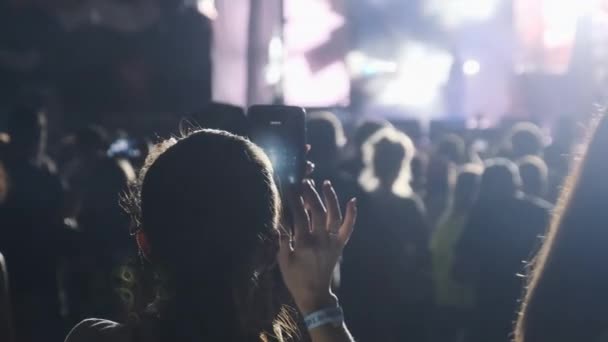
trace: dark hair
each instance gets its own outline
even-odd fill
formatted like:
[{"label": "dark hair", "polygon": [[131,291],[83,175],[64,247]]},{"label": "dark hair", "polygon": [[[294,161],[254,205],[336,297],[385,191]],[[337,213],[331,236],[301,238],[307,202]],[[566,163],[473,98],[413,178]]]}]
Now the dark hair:
[{"label": "dark hair", "polygon": [[[263,331],[271,330],[279,317],[284,300],[279,296],[286,292],[274,264],[278,243],[278,224],[280,201],[269,160],[259,147],[245,139],[226,132],[213,130],[198,130],[177,139],[170,139],[156,146],[147,159],[133,197],[135,218],[148,239],[151,250],[151,261],[158,270],[163,282],[164,304],[159,304],[159,314],[164,325],[164,339],[170,341],[193,334],[211,340],[258,339]],[[195,332],[184,328],[185,322],[198,328]]]},{"label": "dark hair", "polygon": [[466,145],[464,140],[459,136],[455,134],[447,134],[441,138],[437,146],[436,155],[444,158],[456,164],[462,163],[465,159]]},{"label": "dark hair", "polygon": [[375,149],[373,162],[375,174],[382,184],[392,184],[396,179],[402,167],[402,162],[406,156],[406,152],[402,145],[391,141],[385,138],[375,144]]},{"label": "dark hair", "polygon": [[608,169],[608,160],[604,151],[608,145],[608,121],[603,115],[592,127],[589,141],[583,158],[579,160],[566,182],[542,248],[532,264],[528,289],[514,336],[517,342],[601,341],[600,337],[605,334],[608,321],[608,274],[605,270],[606,265],[608,240],[608,211],[606,207],[608,200],[608,184],[605,180]]},{"label": "dark hair", "polygon": [[359,178],[359,182],[365,191],[374,191],[379,185],[386,186],[392,185],[393,192],[402,196],[407,196],[411,195],[411,163],[412,159],[415,154],[415,148],[411,140],[406,134],[391,127],[388,127],[378,131],[369,138],[362,147],[363,157],[365,167]]},{"label": "dark hair", "polygon": [[529,122],[520,122],[513,126],[510,130],[507,143],[512,157],[515,158],[520,158],[529,155],[540,155],[544,147],[543,134],[538,126]]},{"label": "dark hair", "polygon": [[458,211],[467,211],[473,206],[477,198],[478,193],[483,172],[483,166],[476,164],[469,164],[462,167],[458,174],[454,191],[454,209]]},{"label": "dark hair", "polygon": [[498,200],[506,198],[513,198],[517,193],[521,185],[519,174],[517,167],[514,163],[507,159],[501,158],[497,158],[486,161],[485,168],[481,181],[479,197],[482,202],[489,200]]},{"label": "dark hair", "polygon": [[450,194],[453,190],[455,179],[455,169],[454,165],[449,159],[439,157],[441,158],[432,158],[427,166],[426,175],[426,190],[428,194]]},{"label": "dark hair", "polygon": [[522,189],[526,194],[540,197],[544,196],[547,190],[548,182],[548,169],[546,163],[539,157],[530,155],[523,158],[518,161],[519,170],[522,182]]}]

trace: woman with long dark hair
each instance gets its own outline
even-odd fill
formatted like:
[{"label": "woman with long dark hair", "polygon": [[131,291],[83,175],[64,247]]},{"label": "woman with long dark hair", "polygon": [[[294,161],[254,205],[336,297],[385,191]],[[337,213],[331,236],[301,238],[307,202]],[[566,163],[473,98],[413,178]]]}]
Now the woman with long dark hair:
[{"label": "woman with long dark hair", "polygon": [[329,182],[323,186],[324,202],[308,180],[303,184],[302,195],[294,195],[287,199],[292,215],[293,226],[280,225],[281,204],[269,159],[257,146],[247,140],[221,131],[203,130],[189,134],[184,138],[167,140],[152,151],[141,173],[139,185],[133,199],[138,227],[136,237],[143,255],[154,266],[158,281],[156,300],[125,325],[103,320],[87,320],[78,325],[67,338],[67,342],[102,341],[157,342],[186,341],[288,341],[297,334],[288,304],[293,300],[302,315],[313,342],[335,342],[351,341],[336,299],[329,288],[332,271],[352,231],[356,214],[356,202],[350,200],[343,221],[336,195]]},{"label": "woman with long dark hair", "polygon": [[518,306],[518,300],[525,284],[519,275],[525,271],[524,262],[530,258],[540,243],[539,237],[543,234],[548,221],[550,208],[527,198],[519,191],[521,183],[517,167],[514,163],[506,159],[499,158],[485,162],[485,169],[481,179],[479,195],[471,210],[461,236],[455,248],[453,270],[454,277],[475,290],[475,303],[472,314],[474,325],[470,330],[470,341],[483,342],[509,342]]},{"label": "woman with long dark hair", "polygon": [[595,342],[606,341],[608,336],[608,273],[605,269],[608,258],[608,211],[606,207],[608,200],[608,183],[605,178],[608,173],[608,157],[605,150],[608,145],[608,120],[603,116],[592,125],[590,138],[585,151],[567,180],[542,248],[533,263],[528,287],[514,337],[517,342],[555,342],[568,341]]}]

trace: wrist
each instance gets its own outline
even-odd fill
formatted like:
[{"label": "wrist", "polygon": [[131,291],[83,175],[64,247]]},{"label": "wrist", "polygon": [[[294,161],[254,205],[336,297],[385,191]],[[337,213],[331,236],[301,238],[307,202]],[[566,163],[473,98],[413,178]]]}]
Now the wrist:
[{"label": "wrist", "polygon": [[321,310],[338,306],[338,298],[330,291],[321,295],[312,295],[304,297],[300,300],[296,300],[296,304],[301,313],[305,316],[311,313]]}]

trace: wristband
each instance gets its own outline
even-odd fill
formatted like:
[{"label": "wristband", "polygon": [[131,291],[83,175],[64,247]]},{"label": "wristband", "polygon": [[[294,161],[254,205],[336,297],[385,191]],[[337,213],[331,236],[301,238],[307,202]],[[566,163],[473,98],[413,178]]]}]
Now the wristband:
[{"label": "wristband", "polygon": [[317,311],[307,315],[304,319],[305,324],[308,330],[312,330],[321,326],[325,325],[330,324],[334,326],[338,326],[344,323],[344,316],[343,311],[341,307],[337,306],[337,307],[328,308]]}]

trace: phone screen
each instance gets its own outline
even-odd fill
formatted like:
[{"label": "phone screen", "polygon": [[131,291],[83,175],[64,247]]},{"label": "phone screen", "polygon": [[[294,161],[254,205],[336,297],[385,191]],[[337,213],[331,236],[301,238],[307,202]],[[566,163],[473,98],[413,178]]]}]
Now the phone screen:
[{"label": "phone screen", "polygon": [[299,107],[283,106],[252,106],[248,112],[251,130],[250,132],[252,141],[261,147],[269,157],[280,182],[284,184],[297,184],[303,179],[305,170],[305,155],[306,135],[305,110]]}]

